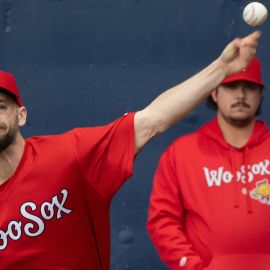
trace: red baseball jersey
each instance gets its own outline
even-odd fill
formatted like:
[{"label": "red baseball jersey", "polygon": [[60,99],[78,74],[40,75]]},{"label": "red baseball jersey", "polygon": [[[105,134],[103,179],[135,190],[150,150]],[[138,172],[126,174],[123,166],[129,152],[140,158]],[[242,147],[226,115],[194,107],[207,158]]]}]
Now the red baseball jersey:
[{"label": "red baseball jersey", "polygon": [[0,187],[0,270],[6,270],[99,270],[109,269],[110,259],[110,220],[109,215],[111,199],[115,193],[132,173],[134,154],[134,113],[130,113],[108,125],[90,128],[78,128],[60,135],[33,137],[26,140],[24,152],[20,162],[13,176]]}]

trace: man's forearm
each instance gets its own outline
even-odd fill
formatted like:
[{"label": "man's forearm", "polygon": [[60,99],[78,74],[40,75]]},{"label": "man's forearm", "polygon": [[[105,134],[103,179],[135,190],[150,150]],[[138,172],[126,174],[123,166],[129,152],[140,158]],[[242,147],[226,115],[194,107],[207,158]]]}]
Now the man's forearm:
[{"label": "man's forearm", "polygon": [[145,143],[155,136],[166,130],[175,123],[183,118],[188,114],[211,93],[212,90],[223,80],[226,75],[225,70],[220,60],[217,59],[203,70],[184,82],[166,91],[160,95],[149,105],[143,110],[136,113],[135,116],[135,127],[136,153],[139,152]]},{"label": "man's forearm", "polygon": [[153,102],[144,109],[135,114],[135,137],[136,153],[153,137],[162,132],[188,114],[220,84],[225,77],[240,71],[244,68],[246,68],[256,53],[257,44],[260,37],[260,32],[256,31],[242,39],[236,39],[227,45],[221,54],[220,57],[200,72],[182,83],[166,91],[155,99]]},{"label": "man's forearm", "polygon": [[159,96],[149,105],[144,109],[148,111],[150,119],[156,119],[157,123],[152,124],[157,127],[156,134],[165,131],[169,127],[181,119],[189,113],[200,103],[218,86],[221,81],[225,78],[226,74],[222,64],[219,58],[200,72],[184,82],[166,91]]}]

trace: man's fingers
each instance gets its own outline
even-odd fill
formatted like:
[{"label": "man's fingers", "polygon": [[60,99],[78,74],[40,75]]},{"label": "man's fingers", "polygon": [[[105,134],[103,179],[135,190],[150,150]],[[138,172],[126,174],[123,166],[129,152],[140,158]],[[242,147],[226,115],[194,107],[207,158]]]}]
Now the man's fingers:
[{"label": "man's fingers", "polygon": [[242,44],[242,39],[239,38],[235,38],[232,43],[232,47],[233,46],[235,51],[238,51]]},{"label": "man's fingers", "polygon": [[257,45],[258,47],[259,40],[261,36],[261,32],[260,31],[256,31],[254,32],[242,39],[240,47],[240,54],[249,62],[256,53]]},{"label": "man's fingers", "polygon": [[261,36],[261,32],[257,30],[257,31],[254,32],[242,39],[242,45],[255,46],[257,46],[260,38]]},{"label": "man's fingers", "polygon": [[254,32],[249,35],[251,37],[257,40],[261,37],[261,31],[258,30]]}]

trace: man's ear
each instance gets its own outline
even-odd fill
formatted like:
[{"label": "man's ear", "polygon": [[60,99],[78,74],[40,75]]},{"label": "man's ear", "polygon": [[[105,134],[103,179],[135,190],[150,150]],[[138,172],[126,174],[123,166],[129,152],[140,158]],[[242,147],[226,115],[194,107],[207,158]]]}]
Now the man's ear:
[{"label": "man's ear", "polygon": [[27,111],[25,107],[23,106],[21,107],[19,107],[18,110],[18,123],[19,127],[21,127],[25,125],[27,117]]},{"label": "man's ear", "polygon": [[211,96],[214,102],[217,102],[217,96],[218,88],[217,88],[211,92]]}]

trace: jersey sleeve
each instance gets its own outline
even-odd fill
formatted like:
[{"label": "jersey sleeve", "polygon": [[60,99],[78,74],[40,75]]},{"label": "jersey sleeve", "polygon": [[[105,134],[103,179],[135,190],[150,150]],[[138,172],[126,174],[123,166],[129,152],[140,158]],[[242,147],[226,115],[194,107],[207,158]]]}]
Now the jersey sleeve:
[{"label": "jersey sleeve", "polygon": [[92,187],[105,199],[110,199],[121,186],[133,173],[133,163],[135,152],[134,119],[134,113],[129,113],[113,122],[105,126],[89,128],[82,128],[74,129],[75,151],[81,169],[85,177]]},{"label": "jersey sleeve", "polygon": [[147,229],[161,259],[171,270],[177,270],[181,269],[186,270],[199,270],[206,269],[206,266],[200,257],[195,251],[185,234],[184,227],[185,210],[184,210],[179,187],[175,179],[174,170],[174,164],[172,159],[169,155],[167,150],[163,155],[160,160],[154,179],[153,187],[150,199],[150,205],[148,213]]}]

